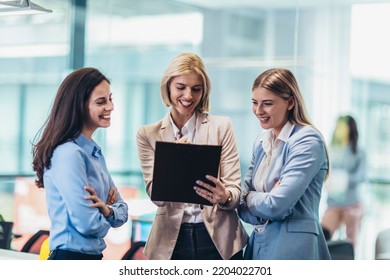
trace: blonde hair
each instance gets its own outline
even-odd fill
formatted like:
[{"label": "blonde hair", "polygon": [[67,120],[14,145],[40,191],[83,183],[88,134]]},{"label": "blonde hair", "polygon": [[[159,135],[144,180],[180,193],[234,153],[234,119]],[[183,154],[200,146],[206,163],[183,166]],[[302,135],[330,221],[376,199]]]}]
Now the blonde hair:
[{"label": "blonde hair", "polygon": [[[266,89],[272,92],[276,95],[285,100],[288,100],[292,97],[294,100],[294,107],[289,111],[288,120],[292,123],[298,125],[308,125],[316,129],[320,134],[323,139],[321,132],[313,126],[308,117],[305,106],[303,97],[299,88],[298,82],[293,74],[290,70],[282,68],[272,68],[265,71],[258,76],[255,80],[252,87],[252,91],[257,88],[261,87]],[[326,154],[328,169],[326,174],[325,179],[327,179],[329,174],[329,167],[330,165],[328,152],[324,141],[323,141]]]},{"label": "blonde hair", "polygon": [[256,88],[260,87],[267,89],[271,91],[278,96],[285,100],[288,100],[292,97],[294,100],[294,106],[289,112],[288,118],[291,123],[301,125],[313,125],[310,121],[306,112],[304,101],[297,82],[293,74],[290,70],[282,68],[273,68],[265,71],[256,78],[254,82],[252,87],[252,91]]},{"label": "blonde hair", "polygon": [[171,61],[164,73],[161,82],[161,96],[164,104],[168,107],[172,105],[169,88],[171,82],[175,77],[192,73],[198,74],[202,79],[203,84],[202,93],[202,98],[196,109],[197,111],[202,112],[209,112],[209,99],[211,87],[211,83],[202,60],[199,56],[193,53],[186,52],[178,55]]}]

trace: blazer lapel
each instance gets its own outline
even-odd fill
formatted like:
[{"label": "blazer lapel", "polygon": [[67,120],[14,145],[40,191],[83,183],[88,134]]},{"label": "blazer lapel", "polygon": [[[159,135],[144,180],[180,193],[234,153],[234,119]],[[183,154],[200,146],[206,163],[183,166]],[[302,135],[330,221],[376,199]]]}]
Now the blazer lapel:
[{"label": "blazer lapel", "polygon": [[[294,127],[291,132],[286,141],[282,141],[282,142],[277,152],[277,154],[273,161],[272,162],[270,168],[269,166],[269,171],[267,175],[266,182],[269,182],[268,177],[272,174],[272,170],[275,170],[278,159],[284,158],[283,155],[284,150],[287,142],[290,137],[295,133],[296,125],[294,125]],[[261,160],[265,154],[264,150],[261,147],[261,156],[258,157],[255,171],[259,167]],[[274,185],[268,183],[267,185],[266,183],[266,191],[269,192],[271,191],[274,186]]]},{"label": "blazer lapel", "polygon": [[209,126],[207,116],[207,114],[201,113],[197,113],[196,122],[196,129],[195,133],[194,142],[196,144],[206,144],[208,143],[209,131]]},{"label": "blazer lapel", "polygon": [[167,112],[169,113],[162,119],[161,129],[160,127],[160,133],[161,141],[166,142],[174,142],[175,140],[172,125],[171,126],[169,115],[171,113]]}]

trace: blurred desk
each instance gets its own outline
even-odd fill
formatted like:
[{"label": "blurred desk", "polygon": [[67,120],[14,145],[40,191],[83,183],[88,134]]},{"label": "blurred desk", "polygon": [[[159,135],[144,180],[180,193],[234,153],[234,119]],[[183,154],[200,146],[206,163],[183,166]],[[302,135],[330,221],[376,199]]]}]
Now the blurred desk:
[{"label": "blurred desk", "polygon": [[131,222],[131,244],[137,241],[146,241],[148,237],[153,221],[155,214],[157,210],[157,206],[148,198],[143,199],[131,199],[126,201],[128,205],[129,209],[128,214],[129,212],[129,219]]},{"label": "blurred desk", "polygon": [[0,249],[0,260],[38,260],[39,255],[35,254],[21,252],[13,250]]},{"label": "blurred desk", "polygon": [[131,244],[132,244],[137,241],[146,241],[147,239],[153,222],[154,214],[149,214],[151,215],[135,216],[131,216],[131,221],[132,225],[131,230]]}]

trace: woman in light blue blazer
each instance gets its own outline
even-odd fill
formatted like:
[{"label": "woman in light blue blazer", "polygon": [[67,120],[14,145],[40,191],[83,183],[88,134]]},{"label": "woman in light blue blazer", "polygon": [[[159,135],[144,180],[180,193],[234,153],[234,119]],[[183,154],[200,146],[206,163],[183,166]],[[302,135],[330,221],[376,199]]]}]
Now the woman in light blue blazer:
[{"label": "woman in light blue blazer", "polygon": [[312,126],[305,111],[304,102],[297,82],[292,72],[286,69],[269,69],[257,77],[252,88],[252,95],[253,111],[265,132],[254,143],[252,160],[244,184],[241,202],[238,211],[240,218],[245,222],[253,225],[254,229],[245,251],[245,259],[277,259],[281,260],[294,259],[304,260],[309,259],[330,259],[329,251],[321,227],[318,215],[321,190],[329,169],[328,155],[320,132]]}]

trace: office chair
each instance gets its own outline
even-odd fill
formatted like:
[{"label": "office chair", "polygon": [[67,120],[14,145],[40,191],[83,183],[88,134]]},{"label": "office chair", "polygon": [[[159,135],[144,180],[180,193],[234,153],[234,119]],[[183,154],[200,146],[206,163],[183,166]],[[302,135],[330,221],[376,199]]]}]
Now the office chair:
[{"label": "office chair", "polygon": [[24,245],[21,250],[21,252],[26,252],[36,254],[40,254],[40,250],[43,242],[49,237],[49,231],[47,230],[40,230],[34,234]]},{"label": "office chair", "polygon": [[147,259],[143,252],[146,242],[142,241],[133,242],[130,248],[124,255],[122,258],[122,260],[145,260]]},{"label": "office chair", "polygon": [[12,234],[13,222],[0,221],[0,249],[10,249],[10,245],[12,237]]},{"label": "office chair", "polygon": [[390,228],[389,228],[379,232],[376,239],[375,250],[375,259],[378,260],[390,260]]},{"label": "office chair", "polygon": [[42,243],[41,248],[40,246],[39,258],[37,259],[42,260],[47,260],[49,258],[50,254],[49,237],[47,237]]},{"label": "office chair", "polygon": [[322,226],[322,230],[326,241],[329,241],[331,239],[331,235],[329,230],[326,228]]},{"label": "office chair", "polygon": [[354,260],[354,249],[352,243],[346,240],[328,240],[327,243],[328,247],[332,260]]}]

